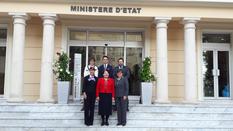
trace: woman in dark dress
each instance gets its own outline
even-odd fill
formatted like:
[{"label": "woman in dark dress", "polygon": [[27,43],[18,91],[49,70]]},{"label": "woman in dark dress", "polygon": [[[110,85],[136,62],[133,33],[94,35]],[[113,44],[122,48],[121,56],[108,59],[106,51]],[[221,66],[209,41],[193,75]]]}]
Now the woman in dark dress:
[{"label": "woman in dark dress", "polygon": [[90,74],[85,77],[84,76],[83,90],[82,90],[84,98],[84,111],[85,125],[89,126],[92,125],[93,125],[94,115],[94,111],[96,96],[96,91],[97,77],[95,75],[95,69],[96,68],[92,67],[89,69],[90,73]]},{"label": "woman in dark dress", "polygon": [[109,125],[108,120],[109,117],[112,113],[112,101],[114,101],[115,94],[114,91],[114,80],[111,78],[109,78],[109,74],[108,71],[104,71],[103,78],[99,78],[96,89],[96,98],[99,102],[99,115],[101,115],[102,121],[101,126],[106,125],[108,126]]}]

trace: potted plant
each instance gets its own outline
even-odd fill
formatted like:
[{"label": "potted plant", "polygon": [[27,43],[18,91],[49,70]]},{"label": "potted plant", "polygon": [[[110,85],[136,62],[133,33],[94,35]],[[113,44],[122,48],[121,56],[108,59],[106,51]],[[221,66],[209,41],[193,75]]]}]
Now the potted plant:
[{"label": "potted plant", "polygon": [[56,78],[58,81],[58,87],[57,91],[58,103],[61,104],[67,104],[68,102],[69,92],[70,82],[73,78],[73,74],[69,71],[69,67],[68,66],[70,59],[66,53],[62,51],[60,52],[62,53],[56,53],[59,59],[55,60],[53,67],[54,65],[53,71],[56,76]]},{"label": "potted plant", "polygon": [[156,81],[155,80],[154,74],[153,76],[150,66],[151,68],[151,59],[150,57],[146,57],[143,62],[143,65],[140,71],[141,87],[141,100],[142,104],[147,104],[145,105],[151,104],[152,100],[152,88],[153,86],[152,81]]}]

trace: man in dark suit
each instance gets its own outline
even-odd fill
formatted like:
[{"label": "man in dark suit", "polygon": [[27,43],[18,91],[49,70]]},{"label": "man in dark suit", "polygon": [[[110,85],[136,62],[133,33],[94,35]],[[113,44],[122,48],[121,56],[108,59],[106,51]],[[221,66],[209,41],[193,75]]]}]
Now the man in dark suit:
[{"label": "man in dark suit", "polygon": [[109,60],[108,56],[103,56],[102,58],[103,64],[102,65],[98,67],[98,78],[103,78],[104,71],[107,70],[109,73],[109,77],[112,78],[113,78],[113,68],[110,64],[109,66]]},{"label": "man in dark suit", "polygon": [[127,80],[128,78],[129,80],[130,74],[128,67],[124,65],[124,59],[123,58],[119,58],[118,60],[118,64],[119,65],[115,66],[113,76],[114,74],[114,78],[117,78],[117,74],[118,70],[122,70],[123,74],[123,78],[124,76]]}]

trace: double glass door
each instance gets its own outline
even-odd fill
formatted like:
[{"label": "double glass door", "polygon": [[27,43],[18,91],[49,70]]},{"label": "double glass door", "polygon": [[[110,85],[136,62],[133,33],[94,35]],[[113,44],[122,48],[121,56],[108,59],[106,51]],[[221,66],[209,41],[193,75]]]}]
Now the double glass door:
[{"label": "double glass door", "polygon": [[119,57],[120,58],[124,58],[124,54],[126,54],[126,59],[125,57],[127,68],[128,66],[130,74],[129,83],[129,95],[140,95],[140,85],[139,70],[141,66],[142,62],[142,48],[134,47],[127,47],[125,52],[124,50],[124,47],[103,47],[89,46],[88,49],[88,57],[91,58],[95,58],[96,60],[96,65],[98,65],[98,66],[102,64],[102,57],[103,55],[107,55],[109,58],[109,62],[113,67],[116,66],[117,66]]},{"label": "double glass door", "polygon": [[203,51],[203,62],[202,69],[203,75],[204,97],[207,98],[212,98],[216,99],[225,98],[230,98],[231,93],[230,86],[230,79],[229,52],[228,50],[221,50],[215,49],[209,50],[207,49]]},{"label": "double glass door", "polygon": [[[125,59],[125,63],[129,69],[130,70],[129,87],[129,95],[140,95],[140,89],[139,70],[140,69],[142,62],[142,55],[143,49],[140,47],[114,47],[96,46],[70,46],[69,49],[69,54],[71,59],[70,68],[71,71],[74,71],[74,54],[77,53],[82,54],[82,67],[81,71],[82,71],[81,75],[83,78],[83,73],[85,65],[88,64],[88,60],[91,58],[95,58],[96,62],[95,64],[99,67],[102,63],[102,56],[107,55],[109,58],[109,62],[113,67],[116,66],[117,66],[118,60],[119,58],[123,58]],[[71,95],[72,93],[72,89],[70,93]]]},{"label": "double glass door", "polygon": [[89,60],[91,58],[95,58],[96,62],[97,67],[98,66],[102,64],[102,56],[106,55],[107,56],[109,57],[109,64],[113,65],[111,66],[116,66],[117,64],[118,57],[119,58],[124,58],[124,48],[122,47],[111,47],[95,46],[89,46],[88,49],[88,56]]}]

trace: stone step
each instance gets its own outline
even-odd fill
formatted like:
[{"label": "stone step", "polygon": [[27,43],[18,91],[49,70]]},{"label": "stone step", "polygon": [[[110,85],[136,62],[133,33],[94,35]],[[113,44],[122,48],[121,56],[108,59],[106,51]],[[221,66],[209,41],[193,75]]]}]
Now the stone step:
[{"label": "stone step", "polygon": [[[126,130],[145,131],[157,129],[166,131],[169,129],[173,130],[174,129],[196,130],[200,129],[209,130],[224,130],[233,129],[233,104],[220,103],[216,104],[203,103],[205,104],[158,104],[148,105],[134,104],[130,103],[130,112],[127,113],[127,125],[120,130]],[[119,127],[116,126],[117,120],[116,112],[113,112],[113,115],[109,117],[110,127],[100,127],[101,118],[97,113],[97,104],[96,106],[95,115],[94,126],[89,127],[85,127],[83,118],[84,116],[84,112],[79,110],[82,108],[82,104],[78,103],[64,104],[44,104],[26,103],[22,104],[10,103],[0,103],[0,131],[10,130],[25,131],[55,131],[59,130],[64,131],[88,130],[92,131],[113,130],[118,130]]]},{"label": "stone step", "polygon": [[[233,122],[233,114],[229,113],[142,113],[128,112],[127,114],[127,118],[129,119],[136,120],[140,119],[155,120],[232,120]],[[5,120],[31,120],[38,119],[36,120],[50,119],[69,120],[83,120],[84,118],[84,112],[80,112],[72,113],[69,112],[65,113],[56,113],[52,112],[48,113],[34,113],[20,112],[14,113],[0,113],[0,119]],[[114,121],[117,117],[117,116],[116,112],[113,112],[113,114],[111,118],[109,119],[114,119]],[[95,115],[95,119],[99,121],[99,117],[96,111]]]},{"label": "stone step", "polygon": [[168,128],[158,127],[146,128],[128,127],[116,126],[118,127],[105,127],[107,126],[101,127],[95,127],[89,126],[91,127],[79,127],[75,128],[71,127],[67,128],[41,128],[43,127],[37,128],[21,128],[15,127],[17,128],[11,128],[7,127],[5,128],[1,128],[1,131],[84,131],[82,130],[89,131],[123,131],[230,131],[233,129],[229,128],[223,128],[225,129],[219,128],[211,128],[211,127],[203,129],[204,128],[176,128],[178,127]]},{"label": "stone step", "polygon": [[[227,107],[231,107],[233,106],[233,102],[223,103],[217,102],[219,103],[198,102],[200,103],[164,103],[166,104],[157,103],[149,105],[147,105],[139,104],[138,102],[130,101],[129,100],[129,104],[130,106],[147,107],[180,107],[201,107],[216,108],[214,107],[220,108]],[[6,106],[11,107],[11,106],[24,107],[30,106],[37,107],[71,107],[76,106],[80,107],[84,104],[79,102],[74,102],[67,104],[61,104],[43,103],[11,103],[3,102],[5,103],[0,103],[1,108],[2,107]],[[97,101],[96,104],[97,105],[98,105]]]},{"label": "stone step", "polygon": [[[141,105],[137,104],[139,105],[131,105],[129,106],[130,112],[134,112],[141,113],[145,112],[150,113],[166,112],[169,113],[233,113],[233,106],[231,107],[214,107],[194,106],[163,106],[159,105],[145,106]],[[35,105],[0,105],[0,112],[36,112],[34,113],[43,112],[80,112],[82,105],[39,105],[33,104]],[[97,109],[98,108],[96,104],[96,111]]]},{"label": "stone step", "polygon": [[[232,120],[228,121],[224,121],[206,120],[149,120],[145,119],[137,120],[132,120],[128,119],[126,127],[150,128],[154,127],[181,128],[228,128],[232,128],[233,130],[233,122]],[[53,120],[49,119],[45,119],[43,120],[0,120],[0,128],[12,127],[23,128],[66,128],[64,127],[71,128],[86,127],[83,123],[85,122],[78,120],[59,120],[55,119]],[[116,127],[116,125],[117,121],[115,120],[110,119],[109,121],[110,127]],[[94,126],[92,127],[99,127],[100,125],[100,121],[94,121]]]}]

